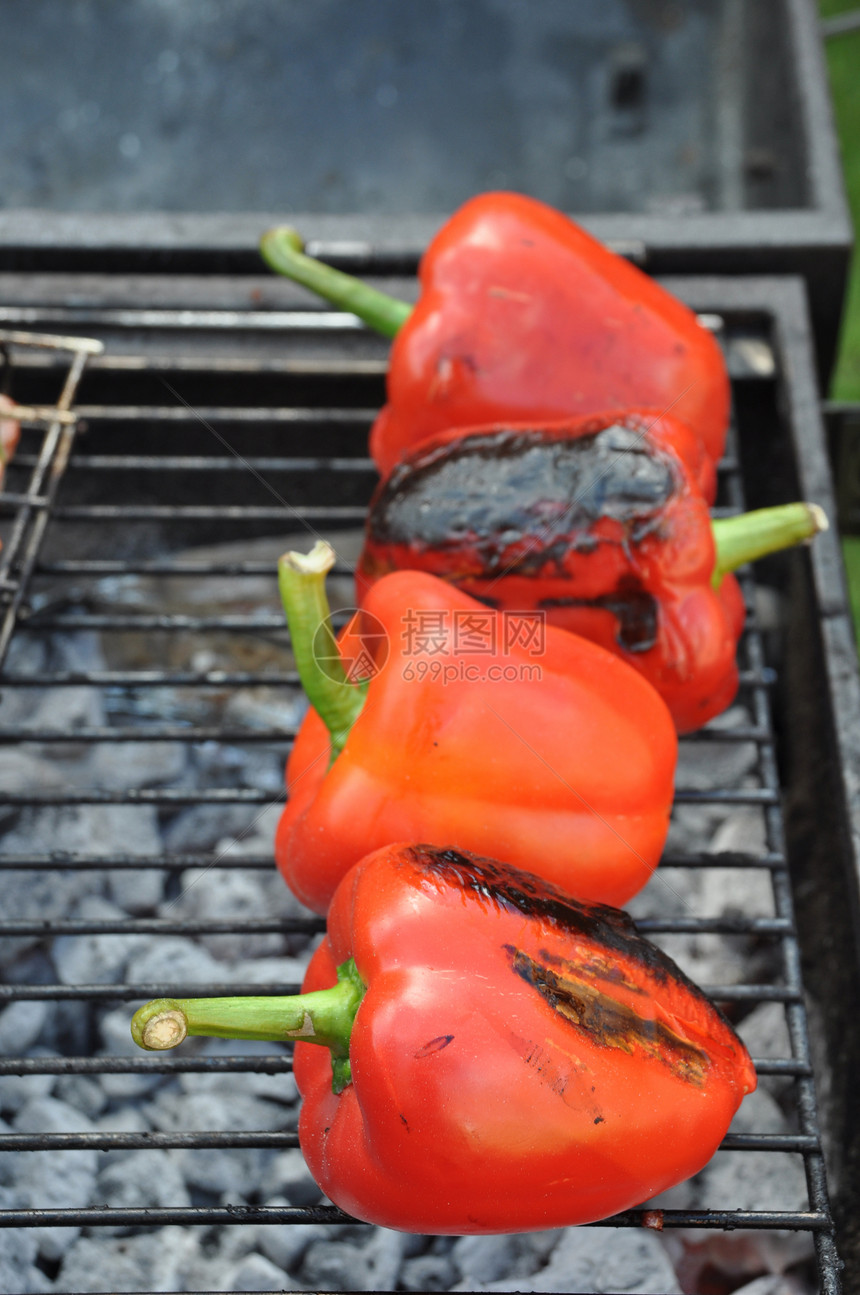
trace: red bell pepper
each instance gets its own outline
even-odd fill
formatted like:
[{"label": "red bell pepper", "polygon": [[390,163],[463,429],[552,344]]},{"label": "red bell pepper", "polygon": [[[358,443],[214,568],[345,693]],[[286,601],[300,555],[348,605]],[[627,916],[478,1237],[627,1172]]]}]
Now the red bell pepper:
[{"label": "red bell pepper", "polygon": [[723,453],[731,391],[719,346],[693,313],[652,279],[601,244],[563,214],[527,196],[502,192],[472,198],[447,221],[427,248],[420,265],[421,296],[414,310],[302,254],[300,237],[290,229],[272,229],[262,238],[261,252],[272,269],[291,276],[393,338],[388,377],[388,401],[372,428],[370,450],[381,471],[388,471],[405,451],[443,430],[510,420],[548,421],[634,405],[659,413],[670,411],[700,437],[713,464]]},{"label": "red bell pepper", "polygon": [[12,456],[19,440],[20,432],[20,424],[14,419],[7,417],[3,417],[4,412],[14,409],[16,405],[6,396],[0,393],[0,485],[2,485],[6,464]]},{"label": "red bell pepper", "polygon": [[581,904],[540,878],[455,850],[399,844],[377,851],[358,864],[339,887],[329,914],[327,936],[311,960],[301,996],[286,999],[158,1000],[137,1012],[131,1032],[142,1047],[172,1047],[187,1034],[295,1041],[294,1075],[303,1098],[298,1137],[310,1171],[325,1195],[352,1216],[391,1228],[438,1234],[518,1232],[592,1222],[637,1205],[700,1170],[716,1150],[745,1094],[756,1088],[755,1071],[745,1048],[721,1014],[667,956],[639,936],[630,918],[611,908]]},{"label": "red bell pepper", "polygon": [[[677,742],[669,711],[651,687],[624,663],[595,645],[532,618],[505,618],[435,577],[413,572],[396,572],[376,582],[347,634],[359,650],[340,650],[360,661],[362,645],[378,673],[362,686],[349,683],[333,640],[327,648],[313,632],[328,623],[323,580],[334,559],[332,549],[320,542],[310,555],[287,554],[280,562],[280,584],[299,672],[313,707],[304,720],[287,764],[288,800],[276,835],[275,858],[293,892],[310,908],[324,913],[344,872],[368,852],[396,841],[434,837],[539,873],[583,899],[622,904],[646,884],[660,858],[669,823]],[[384,665],[381,653],[387,641],[391,652]]]},{"label": "red bell pepper", "polygon": [[378,486],[369,510],[366,540],[356,575],[360,602],[374,581],[395,569],[421,570],[445,578],[466,593],[497,608],[543,611],[550,623],[586,637],[620,656],[649,680],[666,701],[680,733],[697,729],[731,703],[738,687],[736,649],[744,621],[744,602],[731,570],[751,559],[810,537],[827,524],[821,509],[800,503],[712,522],[700,484],[704,453],[691,432],[668,415],[658,419],[643,411],[630,410],[540,426],[509,424],[447,432],[409,453]]}]

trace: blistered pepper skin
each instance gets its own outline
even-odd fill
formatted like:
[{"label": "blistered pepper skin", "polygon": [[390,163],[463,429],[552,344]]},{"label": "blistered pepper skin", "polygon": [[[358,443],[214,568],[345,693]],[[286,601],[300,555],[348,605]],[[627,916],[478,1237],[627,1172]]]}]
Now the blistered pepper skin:
[{"label": "blistered pepper skin", "polygon": [[311,961],[303,989],[314,991],[335,983],[335,968],[351,957],[366,988],[350,1037],[351,1084],[334,1095],[331,1062],[325,1048],[297,1043],[294,1075],[304,1098],[298,1134],[309,1168],[325,1195],[351,1215],[392,1229],[446,1234],[529,1231],[591,1222],[635,1206],[698,1171],[716,1150],[741,1100],[757,1083],[748,1053],[723,1017],[665,956],[638,936],[626,915],[602,906],[584,906],[542,880],[454,850],[397,845],[363,859],[338,889],[329,915],[327,936]]},{"label": "blistered pepper skin", "polygon": [[356,578],[359,601],[377,578],[398,568],[429,572],[499,609],[542,613],[551,624],[588,638],[624,660],[652,684],[666,703],[681,734],[698,729],[732,703],[738,688],[737,646],[746,613],[737,580],[729,573],[713,588],[716,553],[707,499],[712,465],[690,430],[669,415],[657,419],[643,410],[626,410],[541,425],[508,423],[443,433],[405,456],[373,494]]},{"label": "blistered pepper skin", "polygon": [[562,213],[521,194],[489,192],[471,199],[450,218],[429,245],[420,264],[421,297],[394,339],[390,357],[386,404],[372,427],[370,450],[381,471],[388,472],[406,451],[442,431],[505,421],[548,421],[634,406],[659,414],[668,412],[687,425],[700,440],[713,464],[723,455],[731,391],[719,345],[688,308],[640,270],[604,246]]}]

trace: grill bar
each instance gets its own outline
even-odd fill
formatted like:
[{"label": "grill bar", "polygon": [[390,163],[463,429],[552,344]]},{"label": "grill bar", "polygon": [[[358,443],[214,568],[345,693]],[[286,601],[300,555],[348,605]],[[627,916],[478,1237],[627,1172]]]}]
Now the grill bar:
[{"label": "grill bar", "polygon": [[[77,985],[53,984],[26,984],[0,985],[0,1004],[17,1000],[70,1001],[129,1001],[168,997],[199,997],[205,992],[206,997],[229,997],[253,995],[287,995],[299,993],[299,984],[263,984],[256,982],[214,984],[161,982],[141,984],[99,984]],[[793,986],[776,984],[701,984],[703,991],[715,1001],[725,1003],[802,1002],[802,993]]]},{"label": "grill bar", "polygon": [[[187,854],[171,856],[76,854],[59,851],[54,855],[11,853],[0,856],[0,871],[30,870],[34,871],[49,870],[59,867],[71,871],[138,871],[156,868],[171,872],[202,868],[234,868],[246,870],[271,870],[272,863],[271,854],[239,856],[228,854],[214,856],[206,854]],[[665,855],[661,863],[661,871],[671,868],[677,868],[783,869],[787,866],[785,858],[778,854],[762,855],[725,852],[705,855],[670,853]],[[647,919],[640,919],[638,924],[641,928]]]},{"label": "grill bar", "polygon": [[[72,731],[41,726],[37,728],[32,725],[8,726],[0,735],[0,743],[15,744],[26,742],[53,743],[71,742],[76,743],[176,741],[199,742],[220,740],[226,743],[255,742],[278,742],[295,737],[297,730],[295,726],[274,727],[270,729],[242,727],[233,729],[226,726],[204,727],[187,724],[173,726],[148,724],[123,727],[109,726],[77,727]],[[767,733],[754,728],[726,731],[715,730],[709,737],[701,740],[722,743],[741,741],[764,742],[769,741]]]},{"label": "grill bar", "polygon": [[354,315],[324,309],[301,311],[257,311],[122,309],[64,308],[5,308],[0,309],[0,318],[3,322],[29,325],[42,322],[46,317],[53,323],[85,326],[92,330],[116,329],[171,330],[184,334],[190,329],[230,331],[240,328],[244,331],[296,331],[329,329],[340,332],[360,331],[363,327]]},{"label": "grill bar", "polygon": [[[179,923],[163,919],[137,919],[120,922],[52,920],[49,928],[53,936],[86,936],[148,934],[170,935],[176,933],[200,935],[229,934],[254,934],[304,932],[308,931],[309,919],[277,917],[273,918],[195,921],[186,919]],[[642,934],[691,933],[749,936],[794,936],[794,929],[786,918],[690,918],[658,919],[641,918],[636,923]],[[0,937],[39,936],[45,934],[45,923],[0,919]]]},{"label": "grill bar", "polygon": [[[315,473],[322,470],[329,472],[355,474],[366,472],[375,478],[376,468],[371,459],[354,457],[242,457],[242,459],[199,455],[97,455],[77,454],[71,466],[72,470],[89,473],[102,471],[112,474],[118,471],[162,472],[167,471],[202,472],[237,472],[247,468],[257,472]],[[243,418],[237,420],[231,410],[229,421],[247,421],[259,426],[265,423],[272,411],[252,410],[237,411]],[[179,421],[178,414],[184,412],[173,409],[158,409],[150,407],[146,411],[146,418],[162,422]],[[308,411],[308,423],[319,422],[329,426],[336,420],[326,411]],[[104,422],[118,422],[123,416],[130,421],[139,421],[140,412],[121,409]],[[718,464],[718,474],[722,476],[739,469],[736,460],[725,458]],[[202,410],[197,410],[198,418],[213,422],[226,419],[223,410],[214,411],[210,417]],[[99,421],[99,415],[93,412],[88,419],[85,407],[79,406],[77,416],[89,425]],[[16,459],[21,467],[35,466],[35,460],[31,455],[19,454]],[[360,418],[362,427],[372,424],[373,410]],[[268,420],[280,424],[288,419],[270,416]],[[39,569],[43,571],[58,569],[52,564],[46,564]],[[312,414],[322,415],[313,419]]]},{"label": "grill bar", "polygon": [[204,854],[188,854],[170,857],[137,855],[122,857],[95,854],[75,855],[58,852],[56,855],[32,854],[8,854],[0,856],[0,871],[30,870],[39,871],[60,868],[71,871],[109,870],[128,871],[150,870],[156,868],[171,872],[202,868],[233,868],[270,871],[272,866],[271,854],[239,857],[226,853],[220,856]]},{"label": "grill bar", "polygon": [[[0,1212],[0,1227],[109,1226],[145,1227],[175,1225],[185,1226],[242,1223],[273,1225],[309,1223],[332,1224],[361,1222],[331,1206],[271,1206],[230,1205],[221,1207],[145,1208],[15,1209]],[[656,1213],[661,1228],[697,1228],[721,1230],[748,1229],[783,1229],[793,1231],[824,1232],[833,1225],[829,1215],[819,1211],[732,1210],[633,1210],[596,1222],[591,1227],[654,1227]]]},{"label": "grill bar", "polygon": [[[278,506],[250,505],[235,506],[181,505],[164,506],[154,505],[125,505],[121,506],[89,504],[58,506],[54,509],[54,518],[59,521],[83,522],[128,522],[145,521],[175,523],[184,521],[249,523],[247,522],[274,522],[284,525],[286,516],[300,523],[321,522],[331,525],[350,523],[360,527],[366,516],[366,506],[282,504]],[[733,515],[729,512],[714,507],[711,514],[716,517]]]},{"label": "grill bar", "polygon": [[[271,577],[271,563],[249,560],[228,563],[158,558],[148,559],[140,558],[124,562],[107,559],[89,559],[58,560],[40,564],[39,575],[131,575],[148,574],[199,577],[209,576],[240,575]],[[340,563],[334,563],[332,575],[351,576],[354,571]]]},{"label": "grill bar", "polygon": [[[239,1073],[287,1074],[292,1072],[292,1056],[272,1054],[268,1055],[217,1057],[208,1056],[118,1057],[74,1057],[0,1058],[0,1076],[88,1074],[157,1074],[162,1075],[192,1073],[210,1074]],[[753,1058],[756,1071],[761,1076],[773,1075],[783,1077],[808,1076],[812,1074],[810,1066],[793,1058]]]},{"label": "grill bar", "polygon": [[0,743],[15,744],[34,742],[50,744],[69,743],[99,743],[178,742],[198,743],[220,741],[227,743],[261,742],[276,743],[295,738],[296,726],[266,729],[262,728],[215,726],[204,727],[187,725],[177,726],[145,726],[130,726],[123,728],[104,726],[62,730],[45,727],[37,730],[30,726],[9,727],[0,736]]},{"label": "grill bar", "polygon": [[80,455],[75,458],[74,469],[88,473],[103,471],[109,474],[128,471],[161,473],[166,471],[197,472],[238,472],[250,469],[256,472],[307,474],[321,472],[347,473],[352,477],[364,472],[376,479],[376,469],[372,460],[348,458],[275,458],[245,457],[239,462],[234,458],[219,458],[203,456],[111,455]]},{"label": "grill bar", "polygon": [[283,797],[268,792],[244,787],[190,789],[178,788],[144,788],[113,791],[98,789],[36,792],[0,795],[0,805],[19,806],[94,805],[169,805],[180,806],[204,804],[242,803],[252,805],[271,805]]},{"label": "grill bar", "polygon": [[[327,470],[372,470],[372,461],[364,455],[365,445],[358,435],[369,427],[376,415],[376,408],[269,406],[211,406],[196,404],[193,410],[175,403],[167,405],[89,405],[82,403],[76,406],[78,417],[90,427],[128,423],[136,428],[142,421],[160,424],[201,422],[217,425],[223,423],[240,425],[249,423],[255,426],[295,424],[312,427],[320,424],[327,428],[341,426],[354,431],[359,454],[354,458],[275,457],[267,461],[278,466],[289,464],[292,471],[310,471],[323,464]],[[151,467],[173,468],[178,460],[171,457],[109,455],[93,456],[83,454],[75,457],[74,469],[94,467],[113,469],[116,465],[125,466],[127,460],[137,461],[144,470]],[[188,462],[210,467],[237,470],[240,466],[238,459],[213,455],[211,459],[185,455]],[[249,457],[243,461],[257,467],[259,461]]]},{"label": "grill bar", "polygon": [[173,506],[145,505],[131,505],[115,506],[106,504],[57,507],[53,512],[57,521],[122,522],[148,521],[170,523],[190,521],[246,524],[250,522],[275,522],[283,526],[287,517],[299,522],[319,521],[327,524],[350,523],[360,525],[366,516],[365,506],[312,505],[240,506],[177,505]]},{"label": "grill bar", "polygon": [[[234,1074],[247,1073],[273,1075],[293,1073],[292,1056],[283,1054],[219,1057],[190,1055],[186,1053],[175,1056],[125,1056],[71,1057],[0,1058],[0,1076],[64,1075],[71,1074],[91,1075],[114,1074],[149,1075],[194,1074]],[[789,1062],[771,1063],[767,1062],[762,1064],[793,1064]]]},{"label": "grill bar", "polygon": [[11,514],[22,508],[31,509],[43,509],[47,507],[48,501],[46,497],[34,494],[8,491],[4,491],[0,499],[0,511],[4,514]]},{"label": "grill bar", "polygon": [[[97,789],[60,791],[48,790],[30,793],[0,794],[0,805],[35,806],[101,804],[120,804],[185,805],[211,803],[273,804],[280,798],[268,792],[240,787],[212,788],[194,791],[174,788],[144,788],[115,792]],[[682,788],[675,791],[676,804],[771,806],[778,804],[779,794],[770,788],[726,789],[703,790]]]},{"label": "grill bar", "polygon": [[[264,685],[296,687],[299,682],[297,671],[268,670],[258,673],[217,670],[200,672],[178,671],[167,674],[163,671],[73,670],[18,672],[10,670],[5,673],[4,680],[8,687],[50,687],[91,686],[107,688],[248,687]],[[685,736],[681,741],[686,745],[703,742],[770,741],[770,733],[755,726],[738,726],[731,729],[706,729]],[[763,671],[759,676],[745,671],[740,680],[741,689],[773,686],[772,672]],[[31,619],[31,629],[43,628]],[[233,574],[228,569],[214,574]]]},{"label": "grill bar", "polygon": [[196,687],[233,688],[266,685],[296,688],[299,682],[297,671],[269,671],[258,673],[236,673],[218,670],[205,672],[177,672],[168,676],[160,671],[59,671],[54,674],[44,672],[24,673],[8,672],[4,677],[8,687],[89,686],[107,688]]},{"label": "grill bar", "polygon": [[[90,1150],[103,1151],[149,1149],[287,1149],[299,1147],[298,1136],[296,1132],[240,1131],[227,1132],[199,1130],[193,1132],[99,1133],[82,1132],[76,1133],[0,1134],[0,1152],[25,1151],[57,1152],[67,1150]],[[745,1135],[728,1135],[718,1147],[722,1151],[808,1152],[821,1150],[818,1138],[803,1135],[749,1134]]]},{"label": "grill bar", "polygon": [[283,616],[261,613],[254,615],[217,617],[211,616],[129,614],[125,615],[78,614],[73,617],[36,613],[22,618],[22,624],[33,623],[33,627],[42,630],[76,631],[80,630],[149,632],[155,630],[198,634],[210,631],[248,633],[277,633],[287,636]]},{"label": "grill bar", "polygon": [[[56,1152],[71,1150],[88,1150],[103,1151],[155,1149],[263,1149],[284,1150],[298,1147],[298,1134],[293,1132],[245,1131],[225,1132],[198,1130],[193,1132],[101,1133],[45,1133],[36,1135],[14,1134],[0,1134],[0,1152]],[[799,1151],[807,1149],[802,1145],[764,1146],[756,1149]]]}]

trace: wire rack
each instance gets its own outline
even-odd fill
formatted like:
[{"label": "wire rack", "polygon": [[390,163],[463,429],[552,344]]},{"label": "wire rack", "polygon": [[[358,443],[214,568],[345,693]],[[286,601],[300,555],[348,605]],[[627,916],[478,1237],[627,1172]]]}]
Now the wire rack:
[{"label": "wire rack", "polygon": [[[383,394],[385,350],[346,317],[288,302],[285,309],[181,308],[174,303],[158,308],[56,306],[0,311],[8,387],[20,403],[40,401],[52,407],[33,411],[15,465],[24,487],[0,500],[5,524],[0,583],[5,605],[0,634],[0,668],[14,636],[137,635],[146,648],[134,668],[8,668],[1,674],[4,693],[77,686],[108,694],[296,688],[282,617],[274,602],[234,611],[94,610],[86,594],[93,581],[143,577],[157,590],[166,581],[271,576],[268,559],[188,556],[217,537],[260,537],[290,530],[359,527],[375,477],[364,450],[366,431]],[[664,1209],[660,1228],[804,1231],[814,1237],[819,1289],[832,1295],[841,1285],[822,1152],[789,873],[772,696],[777,678],[752,614],[741,646],[741,690],[749,721],[730,730],[712,726],[687,741],[696,744],[754,743],[756,751],[754,786],[678,789],[676,803],[753,806],[765,816],[765,852],[670,850],[663,866],[680,869],[758,869],[770,876],[773,916],[647,916],[637,923],[649,938],[688,934],[756,937],[779,947],[779,972],[765,982],[704,986],[728,1010],[768,1002],[782,1003],[791,1046],[787,1056],[755,1058],[758,1073],[791,1083],[796,1132],[728,1134],[723,1150],[791,1152],[803,1158],[808,1194],[808,1209]],[[13,723],[0,730],[0,743],[41,750],[68,743],[119,751],[136,743],[269,745],[286,755],[293,732],[283,727],[129,719],[121,714],[107,723],[80,725]],[[349,1223],[334,1206],[225,1205],[131,1208],[98,1206],[0,1210],[0,1227],[127,1226]],[[250,820],[273,799],[271,790],[223,783],[215,786],[161,785],[119,790],[103,785],[0,791],[0,809],[6,816],[70,805],[156,806],[161,813],[191,806],[244,805]],[[268,1056],[78,1056],[0,1057],[0,1076],[290,1073],[290,1054],[281,1048]],[[135,873],[157,867],[170,880],[190,868],[270,871],[269,852],[240,857],[190,849],[151,856],[59,847],[0,853],[0,873]],[[318,918],[174,921],[146,915],[118,922],[59,918],[48,923],[3,912],[0,939],[115,935],[252,936],[321,931]],[[173,1132],[4,1133],[0,1151],[294,1148],[298,1140],[292,1131],[201,1130]],[[163,996],[295,992],[297,985],[175,983],[167,967],[159,983],[114,984],[14,983],[0,985],[0,1006],[47,999],[81,1012]],[[753,321],[715,281],[698,292],[719,318],[736,387],[780,379],[780,354],[760,313]],[[261,636],[284,649],[280,666],[215,668],[187,662],[166,667],[162,645],[189,635]],[[721,510],[743,507],[742,455],[736,442],[721,466]],[[642,1209],[606,1220],[606,1227],[654,1226],[654,1213]],[[86,331],[100,341],[20,333],[36,327]],[[743,576],[745,596],[754,605],[752,576]]]}]

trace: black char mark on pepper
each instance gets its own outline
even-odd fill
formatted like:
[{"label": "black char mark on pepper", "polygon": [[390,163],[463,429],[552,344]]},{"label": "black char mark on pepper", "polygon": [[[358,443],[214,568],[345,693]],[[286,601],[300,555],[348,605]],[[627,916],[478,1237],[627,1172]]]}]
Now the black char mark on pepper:
[{"label": "black char mark on pepper", "polygon": [[600,903],[588,904],[579,902],[551,883],[531,874],[503,866],[491,859],[423,844],[407,847],[403,857],[438,884],[455,887],[489,909],[518,913],[530,920],[590,941],[594,945],[628,959],[637,965],[657,984],[673,982],[731,1028],[722,1013],[663,951],[640,936],[632,919],[623,911]]},{"label": "black char mark on pepper", "polygon": [[539,957],[549,966],[569,969],[594,979],[601,979],[614,986],[622,986],[629,992],[644,996],[646,991],[642,986],[632,982],[625,974],[622,966],[611,958],[601,957],[597,950],[590,960],[581,959],[575,967],[567,960],[545,948],[540,948]]},{"label": "black char mark on pepper", "polygon": [[603,516],[624,524],[627,542],[635,544],[650,532],[677,487],[672,464],[653,449],[641,430],[614,423],[594,433],[568,438],[548,435],[540,430],[505,429],[468,435],[429,450],[396,467],[373,501],[369,518],[369,537],[375,544],[402,544],[453,552],[465,547],[479,554],[488,577],[510,567],[511,545],[528,545],[511,568],[524,575],[553,561],[560,563],[568,551],[592,552],[600,542],[590,529]]},{"label": "black char mark on pepper", "polygon": [[708,1054],[674,1033],[665,1023],[639,1016],[632,1008],[600,990],[586,979],[573,973],[561,974],[510,945],[505,945],[512,971],[535,989],[554,1011],[600,1046],[632,1053],[637,1050],[669,1068],[675,1077],[696,1087],[704,1085],[709,1067]]},{"label": "black char mark on pepper", "polygon": [[605,610],[614,615],[618,623],[617,640],[622,648],[631,653],[644,652],[652,648],[657,641],[659,610],[657,599],[632,577],[622,579],[615,592],[589,599],[565,598],[540,600],[539,609],[546,611],[562,607],[591,607]]},{"label": "black char mark on pepper", "polygon": [[425,1044],[414,1054],[415,1059],[421,1059],[432,1055],[443,1050],[453,1041],[454,1036],[451,1034],[447,1034],[436,1037]]}]

